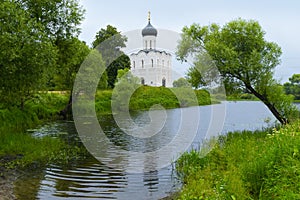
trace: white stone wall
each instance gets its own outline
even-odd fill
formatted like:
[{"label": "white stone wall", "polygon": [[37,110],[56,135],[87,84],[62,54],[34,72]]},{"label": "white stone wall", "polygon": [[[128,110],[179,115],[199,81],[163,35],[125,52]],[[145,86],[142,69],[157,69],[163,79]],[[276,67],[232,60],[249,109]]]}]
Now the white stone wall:
[{"label": "white stone wall", "polygon": [[[131,63],[131,70],[132,74],[140,78],[141,80],[144,79],[144,83],[145,85],[154,86],[162,86],[163,84],[163,78],[165,81],[165,86],[168,87],[172,87],[173,80],[172,79],[172,71],[171,54],[165,52],[152,49],[153,50],[142,50],[137,53],[132,54],[130,55]],[[152,36],[146,36],[150,38]]]}]

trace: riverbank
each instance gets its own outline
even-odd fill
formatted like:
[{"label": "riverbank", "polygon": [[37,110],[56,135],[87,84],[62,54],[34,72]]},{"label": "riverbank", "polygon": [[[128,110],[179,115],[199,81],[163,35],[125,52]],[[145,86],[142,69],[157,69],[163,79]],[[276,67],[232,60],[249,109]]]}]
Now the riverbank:
[{"label": "riverbank", "polygon": [[57,138],[46,137],[40,138],[33,137],[30,133],[26,132],[27,129],[33,128],[46,121],[58,119],[58,114],[59,110],[63,109],[66,104],[68,99],[68,95],[40,93],[36,95],[35,98],[25,104],[23,110],[15,107],[4,108],[4,105],[0,110],[0,119],[1,123],[0,132],[0,176],[6,170],[18,168],[38,167],[50,162],[67,162],[72,159],[76,159],[81,154],[82,150],[76,147],[72,147],[65,142]]},{"label": "riverbank", "polygon": [[299,186],[300,178],[300,122],[298,121],[285,127],[253,132],[248,131],[229,133],[225,136],[219,137],[211,151],[206,155],[202,152],[196,150],[183,154],[177,163],[176,169],[184,184],[184,185],[179,195],[179,199],[274,199],[300,199],[300,190]]},{"label": "riverbank", "polygon": [[[132,94],[129,105],[129,111],[144,110],[148,110],[152,106],[158,104],[162,105],[164,108],[168,109],[184,107],[202,105],[209,105],[213,103],[218,103],[218,101],[212,99],[207,91],[203,90],[194,90],[195,99],[191,94],[191,90],[188,88],[173,88],[171,89],[163,87],[159,87],[141,86]],[[112,114],[111,105],[111,100],[113,92],[112,90],[100,90],[96,92],[95,101],[95,107],[97,114],[101,115],[102,114]],[[179,95],[180,101],[177,97],[174,92],[177,92],[180,96]]]},{"label": "riverbank", "polygon": [[[50,93],[39,93],[31,100],[26,102],[23,111],[16,107],[10,107],[0,106],[0,119],[1,123],[0,132],[0,161],[0,176],[4,169],[10,169],[28,167],[38,165],[43,165],[50,162],[68,162],[68,160],[75,159],[86,153],[84,149],[71,146],[58,138],[45,137],[39,138],[34,137],[25,130],[33,128],[46,121],[59,119],[58,113],[68,104],[68,92],[60,93],[52,92]],[[197,97],[197,102],[186,95],[181,99],[185,100],[180,102],[170,89],[162,87],[157,87],[141,86],[132,96],[129,106],[130,110],[145,110],[156,104],[160,104],[166,108],[174,108],[197,105],[206,105],[211,104],[209,93],[203,90],[194,91]],[[111,104],[112,90],[99,90],[96,94],[95,107],[97,114],[102,115],[111,113]],[[185,94],[185,88],[174,88],[174,90],[181,90],[181,93]]]}]

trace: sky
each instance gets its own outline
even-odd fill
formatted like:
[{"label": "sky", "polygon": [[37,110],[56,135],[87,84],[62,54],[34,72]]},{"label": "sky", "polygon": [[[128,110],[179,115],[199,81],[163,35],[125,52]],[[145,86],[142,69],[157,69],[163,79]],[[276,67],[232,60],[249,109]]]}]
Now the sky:
[{"label": "sky", "polygon": [[258,21],[266,33],[265,38],[269,41],[277,43],[282,48],[281,64],[275,68],[275,78],[284,83],[295,73],[300,73],[300,0],[253,0],[249,1],[243,0],[208,0],[204,1],[200,0],[176,0],[129,0],[125,1],[107,0],[80,0],[80,3],[86,11],[85,18],[81,26],[81,34],[79,38],[90,45],[95,38],[96,32],[110,24],[114,26],[122,33],[144,28],[147,24],[148,11],[151,11],[151,23],[155,28],[171,30],[180,33],[183,27],[196,23],[203,25],[208,25],[215,22],[221,26],[230,21],[238,18],[247,19],[253,19]]}]

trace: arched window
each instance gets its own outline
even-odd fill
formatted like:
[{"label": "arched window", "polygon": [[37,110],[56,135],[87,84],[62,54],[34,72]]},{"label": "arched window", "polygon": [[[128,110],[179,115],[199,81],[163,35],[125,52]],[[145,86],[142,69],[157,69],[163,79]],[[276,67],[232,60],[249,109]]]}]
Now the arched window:
[{"label": "arched window", "polygon": [[141,84],[144,85],[145,85],[145,81],[143,77],[141,79]]},{"label": "arched window", "polygon": [[135,68],[135,61],[133,61],[133,68]]},{"label": "arched window", "polygon": [[154,62],[152,58],[151,60],[151,62],[152,68],[154,66]]},{"label": "arched window", "polygon": [[142,68],[144,68],[144,60],[141,61],[142,65]]},{"label": "arched window", "polygon": [[150,49],[152,49],[152,40],[150,40]]},{"label": "arched window", "polygon": [[162,86],[165,87],[166,85],[166,79],[164,77],[162,80]]}]

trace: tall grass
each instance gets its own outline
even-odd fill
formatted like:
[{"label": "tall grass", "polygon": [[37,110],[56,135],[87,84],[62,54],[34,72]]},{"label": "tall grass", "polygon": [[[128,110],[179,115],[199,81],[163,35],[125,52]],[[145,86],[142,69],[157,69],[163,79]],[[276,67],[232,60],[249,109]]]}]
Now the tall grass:
[{"label": "tall grass", "polygon": [[46,120],[57,119],[58,113],[66,104],[68,100],[68,96],[61,94],[53,94],[41,93],[43,94],[38,94],[31,100],[26,102],[23,110],[16,107],[9,107],[5,108],[0,106],[0,120],[1,124],[0,129],[0,174],[3,169],[7,168],[24,167],[40,165],[50,162],[66,162],[72,159],[75,159],[80,156],[84,151],[78,147],[71,147],[63,141],[57,138],[44,137],[42,138],[36,138],[26,132],[26,129],[34,127]]},{"label": "tall grass", "polygon": [[217,143],[212,150],[204,158],[200,151],[193,151],[183,154],[177,163],[177,170],[184,183],[179,199],[300,199],[300,123],[299,121],[280,129],[276,129],[252,132],[248,131],[230,133],[226,136],[220,137]]},{"label": "tall grass", "polygon": [[66,163],[71,160],[76,159],[82,156],[83,152],[80,147],[72,146],[72,147],[63,141],[57,138],[46,137],[40,138],[36,138],[26,133],[0,133],[0,142],[1,146],[0,153],[0,173],[3,168],[8,169],[30,167],[37,167],[42,166],[50,162],[62,163]]},{"label": "tall grass", "polygon": [[26,102],[23,110],[17,107],[5,107],[0,105],[0,120],[1,124],[0,129],[0,133],[9,132],[22,132],[29,128],[33,127],[40,123],[44,120],[49,120],[58,118],[58,112],[67,104],[68,98],[66,95],[60,94],[52,94],[42,93],[40,94],[36,94],[34,98]]}]

